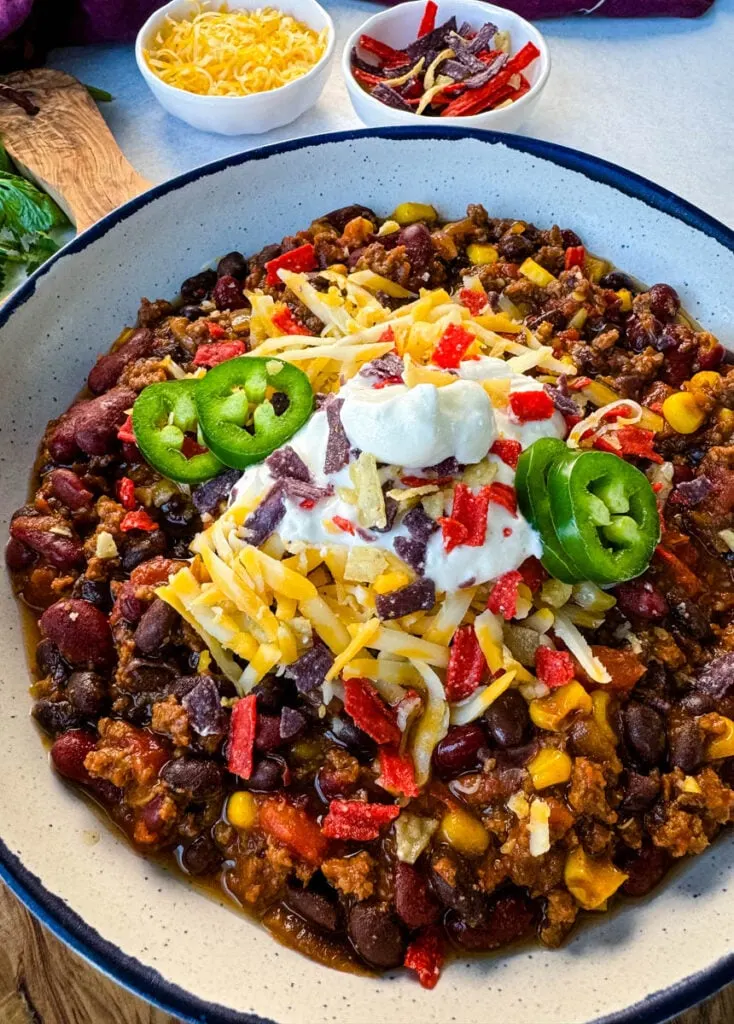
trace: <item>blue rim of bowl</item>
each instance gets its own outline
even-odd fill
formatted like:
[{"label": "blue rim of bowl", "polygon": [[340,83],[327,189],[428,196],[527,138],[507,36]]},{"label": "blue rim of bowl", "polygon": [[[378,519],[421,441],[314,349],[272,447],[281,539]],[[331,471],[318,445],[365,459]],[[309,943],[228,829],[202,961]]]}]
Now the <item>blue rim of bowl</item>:
[{"label": "blue rim of bowl", "polygon": [[[71,241],[32,275],[7,301],[0,313],[0,328],[34,294],[37,282],[60,260],[82,250],[149,203],[189,183],[234,166],[301,149],[368,138],[395,140],[422,139],[446,140],[468,138],[491,145],[503,145],[550,162],[611,187],[707,235],[734,253],[734,231],[692,204],[643,177],[600,158],[549,142],[484,130],[453,127],[391,126],[330,133],[272,144],[221,159],[189,171],[156,186],[111,213]],[[198,998],[163,978],[159,972],[127,954],[105,939],[58,897],[47,890],[39,878],[25,868],[15,854],[0,839],[0,878],[52,933],[106,975],[146,1001],[185,1020],[210,1024],[275,1024],[270,1018],[230,1009]],[[587,1022],[591,1024],[661,1024],[718,991],[734,979],[734,952],[722,958],[708,968],[621,1011]]]}]

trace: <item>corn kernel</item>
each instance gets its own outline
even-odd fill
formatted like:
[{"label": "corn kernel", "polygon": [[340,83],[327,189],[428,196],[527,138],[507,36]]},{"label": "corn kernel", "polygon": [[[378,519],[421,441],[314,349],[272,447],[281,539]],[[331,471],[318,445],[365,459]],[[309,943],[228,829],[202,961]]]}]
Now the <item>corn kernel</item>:
[{"label": "corn kernel", "polygon": [[621,312],[629,312],[632,308],[632,293],[627,289],[621,289],[616,292],[616,294],[620,301],[620,308]]},{"label": "corn kernel", "polygon": [[349,271],[347,266],[340,263],[336,263],[329,266],[328,269],[332,272],[337,274],[341,276],[347,276]]},{"label": "corn kernel", "polygon": [[499,257],[498,250],[493,245],[473,243],[467,247],[466,254],[471,264],[477,266],[489,265],[497,262]]},{"label": "corn kernel", "polygon": [[573,590],[571,585],[552,578],[545,581],[542,586],[540,593],[542,601],[554,608],[559,608],[566,604],[572,596]]},{"label": "corn kernel", "polygon": [[707,750],[707,759],[710,760],[732,756],[734,755],[734,721],[728,718],[721,717],[724,728],[720,735],[717,735],[709,742]]},{"label": "corn kernel", "polygon": [[602,734],[616,746],[617,742],[617,737],[610,724],[609,717],[609,708],[611,700],[611,694],[607,690],[599,689],[593,692],[591,696],[592,702],[592,715],[594,720]]},{"label": "corn kernel", "polygon": [[466,856],[473,857],[481,856],[486,850],[489,844],[489,836],[486,830],[479,820],[466,811],[458,808],[446,813],[440,822],[440,836],[460,853]]},{"label": "corn kernel", "polygon": [[624,882],[628,876],[617,868],[607,859],[596,859],[587,855],[582,847],[578,847],[567,856],[564,872],[565,885],[582,907],[589,910],[604,909],[606,902]]},{"label": "corn kernel", "polygon": [[615,597],[610,593],[603,590],[592,582],[586,581],[573,586],[573,601],[583,609],[592,612],[603,612],[615,606],[617,602]]},{"label": "corn kernel", "polygon": [[375,592],[381,595],[391,592],[407,585],[410,581],[408,574],[400,571],[389,572],[383,573],[376,578],[372,585]]},{"label": "corn kernel", "polygon": [[246,791],[238,791],[231,794],[227,803],[227,818],[230,824],[239,829],[246,830],[252,828],[257,819],[258,811],[257,804],[252,794]]},{"label": "corn kernel", "polygon": [[568,754],[563,751],[552,748],[544,748],[529,762],[528,767],[535,789],[539,790],[547,787],[565,782],[570,778],[572,765],[571,759]]},{"label": "corn kernel", "polygon": [[666,398],[663,404],[663,415],[670,426],[677,432],[681,434],[689,434],[698,430],[704,422],[706,417],[705,412],[690,392],[678,392]]},{"label": "corn kernel", "polygon": [[693,376],[688,382],[688,387],[694,390],[699,389],[712,389],[717,387],[721,379],[720,374],[714,371],[700,371]]},{"label": "corn kernel", "polygon": [[531,719],[538,728],[556,732],[565,718],[574,711],[578,710],[588,714],[592,711],[592,701],[590,696],[578,681],[574,680],[569,683],[554,690],[545,697],[533,700],[529,707]]},{"label": "corn kernel", "polygon": [[437,220],[438,216],[437,212],[433,206],[428,204],[409,202],[398,204],[392,215],[391,219],[395,221],[402,226],[408,225],[419,221],[432,222]]},{"label": "corn kernel", "polygon": [[516,221],[511,225],[510,229],[510,233],[515,234],[521,234],[525,232],[527,226],[524,222],[520,221]]},{"label": "corn kernel", "polygon": [[531,258],[529,257],[520,265],[519,272],[533,283],[540,287],[546,287],[557,279],[551,273]]}]

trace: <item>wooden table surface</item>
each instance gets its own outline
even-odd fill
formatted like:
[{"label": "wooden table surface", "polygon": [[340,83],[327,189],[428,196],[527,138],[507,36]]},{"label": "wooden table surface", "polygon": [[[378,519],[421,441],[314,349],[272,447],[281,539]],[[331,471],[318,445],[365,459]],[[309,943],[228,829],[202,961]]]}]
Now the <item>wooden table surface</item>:
[{"label": "wooden table surface", "polygon": [[[177,1024],[176,1019],[130,994],[89,966],[52,936],[28,912],[0,882],[0,1024]],[[677,1018],[673,1024],[731,1024],[734,1020],[734,984],[710,1000]]]}]

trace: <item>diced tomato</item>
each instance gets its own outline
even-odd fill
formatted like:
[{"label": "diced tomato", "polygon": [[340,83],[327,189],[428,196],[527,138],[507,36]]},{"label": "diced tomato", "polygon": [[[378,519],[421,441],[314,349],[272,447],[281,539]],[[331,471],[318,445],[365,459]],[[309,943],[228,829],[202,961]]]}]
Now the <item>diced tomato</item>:
[{"label": "diced tomato", "polygon": [[512,570],[499,577],[490,593],[487,604],[488,609],[493,613],[502,615],[506,620],[512,619],[517,611],[518,589],[523,580],[521,573],[516,570]]},{"label": "diced tomato", "polygon": [[376,382],[372,386],[373,389],[378,390],[394,385],[403,383],[402,377],[396,376],[392,376]]},{"label": "diced tomato", "polygon": [[334,516],[331,521],[343,532],[351,535],[355,535],[355,526],[348,520],[341,516]]},{"label": "diced tomato", "polygon": [[377,839],[383,829],[398,817],[400,810],[399,806],[386,804],[373,804],[355,800],[333,800],[330,805],[328,813],[322,823],[322,834],[329,838],[365,842]]},{"label": "diced tomato", "polygon": [[391,325],[383,331],[378,340],[378,341],[382,343],[388,342],[395,343],[395,338],[394,331]]},{"label": "diced tomato", "polygon": [[439,928],[435,925],[424,929],[411,941],[407,948],[404,960],[405,967],[416,972],[420,984],[423,988],[431,990],[437,985],[445,958],[443,938]]},{"label": "diced tomato", "polygon": [[226,337],[226,331],[221,325],[214,321],[205,321],[210,337],[213,341],[221,340]]},{"label": "diced tomato", "polygon": [[185,435],[180,449],[182,454],[187,458],[191,458],[197,455],[206,453],[209,450],[204,446],[199,444],[194,438],[189,435]]},{"label": "diced tomato", "polygon": [[267,798],[259,807],[259,823],[262,829],[276,840],[286,846],[308,863],[317,866],[322,862],[327,848],[326,840],[317,823],[301,808],[293,805],[281,796]]},{"label": "diced tomato", "polygon": [[394,710],[386,704],[376,689],[367,679],[356,677],[344,681],[345,698],[344,703],[345,709],[357,726],[379,744],[400,744],[402,734],[397,724]]},{"label": "diced tomato", "polygon": [[199,346],[193,360],[193,365],[199,367],[203,366],[210,368],[231,359],[244,354],[247,350],[245,343],[238,338],[230,341],[222,342],[206,343]]},{"label": "diced tomato", "polygon": [[475,340],[475,336],[460,325],[450,324],[443,333],[433,353],[432,360],[436,365],[444,369],[457,369],[467,350]]},{"label": "diced tomato", "polygon": [[507,438],[498,438],[493,444],[489,451],[496,455],[511,468],[515,469],[522,451],[522,445],[518,441]]},{"label": "diced tomato", "polygon": [[522,577],[523,581],[533,593],[537,592],[548,577],[548,574],[539,559],[534,556],[530,556],[520,565],[518,570]]},{"label": "diced tomato", "polygon": [[450,553],[454,548],[464,543],[468,535],[467,527],[462,523],[451,517],[439,517],[437,521],[440,525],[442,530],[442,537],[444,550],[446,554]]},{"label": "diced tomato", "polygon": [[301,508],[306,510],[310,510],[314,508],[316,503],[314,499],[304,499],[299,503]]},{"label": "diced tomato", "polygon": [[487,305],[487,297],[484,292],[471,288],[462,288],[459,293],[460,302],[469,309],[473,316],[477,316]]},{"label": "diced tomato", "polygon": [[134,530],[143,530],[148,532],[152,532],[158,529],[158,525],[149,515],[145,509],[141,508],[134,511],[129,511],[123,518],[120,523],[120,529],[124,532],[128,532]]},{"label": "diced tomato", "polygon": [[555,408],[552,398],[544,390],[526,390],[511,392],[509,398],[509,405],[517,421],[521,423],[548,419],[552,416]]},{"label": "diced tomato", "polygon": [[297,335],[312,336],[312,332],[301,322],[295,317],[289,307],[285,305],[271,317],[273,324],[286,335]]},{"label": "diced tomato", "polygon": [[549,648],[544,646],[539,646],[536,651],[535,664],[537,679],[552,689],[566,684],[574,678],[575,668],[573,660],[568,652]]},{"label": "diced tomato", "polygon": [[611,678],[610,683],[606,685],[613,690],[629,691],[645,673],[646,668],[635,653],[629,650],[621,650],[599,645],[591,645],[592,653],[605,667]]},{"label": "diced tomato", "polygon": [[576,266],[583,269],[585,262],[585,248],[582,244],[581,246],[570,246],[565,251],[565,259],[564,263],[566,271]]},{"label": "diced tomato", "polygon": [[633,457],[644,458],[660,465],[664,461],[663,457],[653,449],[654,432],[634,425],[625,426],[614,432],[614,436],[621,446],[617,449],[613,444],[609,444],[604,436],[598,438],[594,445],[598,449],[612,452],[623,457]]},{"label": "diced tomato", "polygon": [[380,746],[379,754],[380,774],[376,780],[377,784],[395,796],[404,796],[410,798],[418,797],[420,791],[416,783],[414,765],[413,761],[409,754],[401,754],[397,746]]},{"label": "diced tomato", "polygon": [[257,699],[255,693],[242,698],[234,705],[230,720],[228,744],[228,770],[233,774],[248,780],[252,774],[254,758],[254,748],[257,725]]},{"label": "diced tomato", "polygon": [[502,506],[514,516],[517,516],[517,495],[514,487],[498,482],[494,482],[487,487],[490,502]]},{"label": "diced tomato", "polygon": [[126,419],[119,429],[116,437],[122,442],[128,444],[136,444],[136,439],[133,430],[132,415],[128,415]]},{"label": "diced tomato", "polygon": [[275,286],[282,283],[277,272],[282,269],[298,273],[308,272],[317,269],[317,261],[314,246],[309,242],[301,246],[284,253],[265,263],[266,275],[266,285]]},{"label": "diced tomato", "polygon": [[116,488],[118,499],[126,510],[131,511],[136,508],[135,487],[134,482],[128,477],[122,477],[117,481]]},{"label": "diced tomato", "polygon": [[449,657],[445,687],[447,699],[452,702],[463,700],[475,691],[484,677],[487,670],[487,664],[478,642],[473,626],[469,624],[458,628],[454,634]]}]

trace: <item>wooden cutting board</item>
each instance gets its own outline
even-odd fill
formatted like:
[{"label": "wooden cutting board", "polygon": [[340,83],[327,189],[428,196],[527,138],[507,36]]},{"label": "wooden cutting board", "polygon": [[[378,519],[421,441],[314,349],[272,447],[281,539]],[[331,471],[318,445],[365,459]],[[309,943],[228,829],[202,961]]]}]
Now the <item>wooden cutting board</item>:
[{"label": "wooden cutting board", "polygon": [[120,205],[149,188],[151,183],[138,174],[123,155],[91,96],[80,82],[66,73],[48,68],[41,68],[9,74],[0,79],[0,83],[23,94],[38,111],[33,116],[0,93],[0,138],[19,170],[52,196],[80,232]]}]

